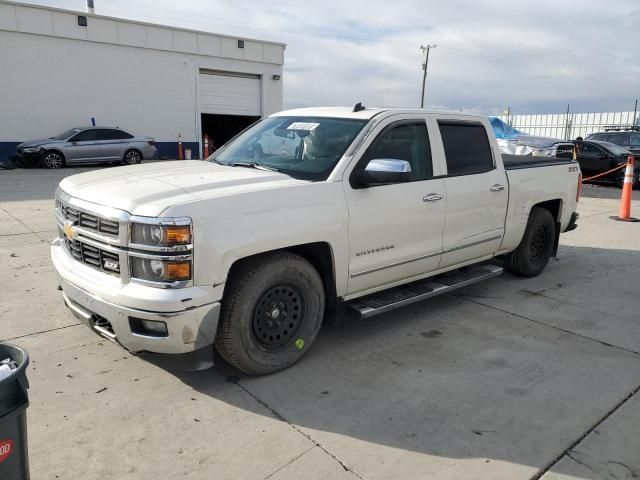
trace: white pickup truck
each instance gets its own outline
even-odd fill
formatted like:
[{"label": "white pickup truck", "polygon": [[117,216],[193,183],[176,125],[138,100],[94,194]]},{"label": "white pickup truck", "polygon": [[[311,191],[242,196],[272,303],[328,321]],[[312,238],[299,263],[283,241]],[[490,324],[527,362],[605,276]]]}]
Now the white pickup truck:
[{"label": "white pickup truck", "polygon": [[[265,374],[291,366],[309,350],[326,316],[348,309],[367,317],[500,274],[504,267],[525,277],[539,274],[556,252],[560,233],[575,228],[581,183],[579,166],[570,160],[501,155],[487,119],[478,116],[415,110],[353,108],[313,108],[279,112],[258,122],[217,151],[206,161],[178,161],[112,168],[66,177],[55,194],[59,236],[52,244],[51,253],[66,305],[91,328],[134,352],[213,355],[213,344],[225,360],[247,374]],[[296,140],[297,147],[257,155],[255,144],[267,135]]]}]

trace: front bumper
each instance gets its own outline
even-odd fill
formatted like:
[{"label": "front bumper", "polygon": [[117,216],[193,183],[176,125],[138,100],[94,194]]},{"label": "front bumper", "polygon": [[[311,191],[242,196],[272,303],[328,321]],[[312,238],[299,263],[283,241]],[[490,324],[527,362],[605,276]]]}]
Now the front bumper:
[{"label": "front bumper", "polygon": [[12,157],[15,165],[22,168],[36,168],[41,166],[43,157],[42,152],[36,152],[28,153],[21,151],[17,151]]},{"label": "front bumper", "polygon": [[[109,275],[92,269],[74,260],[56,238],[51,247],[51,256],[63,294],[64,302],[74,315],[99,334],[118,343],[131,352],[148,352],[168,354],[179,354],[192,352],[213,345],[220,311],[220,302],[212,300],[214,291],[197,287],[177,289],[164,289],[132,284],[122,285],[104,278]],[[133,333],[129,318],[160,321],[166,323],[168,335],[161,337]],[[106,319],[110,328],[104,328]]]}]

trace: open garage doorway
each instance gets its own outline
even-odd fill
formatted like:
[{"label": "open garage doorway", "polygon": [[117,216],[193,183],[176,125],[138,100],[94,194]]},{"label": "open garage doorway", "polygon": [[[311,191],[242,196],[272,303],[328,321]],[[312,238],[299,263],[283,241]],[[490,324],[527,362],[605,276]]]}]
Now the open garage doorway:
[{"label": "open garage doorway", "polygon": [[209,155],[247,127],[259,119],[259,116],[226,115],[220,114],[201,114],[201,130],[203,139],[202,141],[203,153],[204,151],[204,136],[207,135],[209,140]]},{"label": "open garage doorway", "polygon": [[242,74],[238,73],[200,70],[198,86],[199,92],[199,108],[201,116],[201,146],[204,155],[204,136],[207,135],[209,139],[209,154],[218,148],[261,117],[261,77],[257,75]]}]

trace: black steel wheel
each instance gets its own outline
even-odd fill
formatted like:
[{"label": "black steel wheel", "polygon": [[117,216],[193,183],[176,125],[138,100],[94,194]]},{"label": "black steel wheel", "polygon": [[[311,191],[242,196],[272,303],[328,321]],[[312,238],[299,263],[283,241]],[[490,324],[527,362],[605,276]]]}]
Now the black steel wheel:
[{"label": "black steel wheel", "polygon": [[506,257],[506,265],[507,269],[516,274],[528,277],[536,276],[543,271],[552,255],[556,236],[556,224],[552,215],[549,210],[535,206],[531,211],[523,237],[518,247]]},{"label": "black steel wheel", "polygon": [[322,324],[325,306],[325,294],[322,279],[314,267],[305,259],[289,252],[282,251],[262,255],[241,261],[234,265],[228,278],[222,303],[222,308],[214,345],[225,360],[243,372],[252,375],[268,374],[289,367],[303,357],[315,339]]},{"label": "black steel wheel", "polygon": [[267,348],[277,348],[286,343],[296,334],[304,321],[305,309],[304,298],[296,288],[290,285],[276,285],[265,292],[257,303],[254,310],[252,323],[253,333],[257,342]]}]

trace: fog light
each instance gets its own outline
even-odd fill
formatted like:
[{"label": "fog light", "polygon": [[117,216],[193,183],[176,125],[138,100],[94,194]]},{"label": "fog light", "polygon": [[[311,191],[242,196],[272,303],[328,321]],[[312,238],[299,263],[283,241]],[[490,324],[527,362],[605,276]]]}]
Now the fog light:
[{"label": "fog light", "polygon": [[130,326],[132,333],[140,335],[155,337],[168,337],[168,332],[166,322],[160,321],[150,320],[133,317],[129,317]]}]

